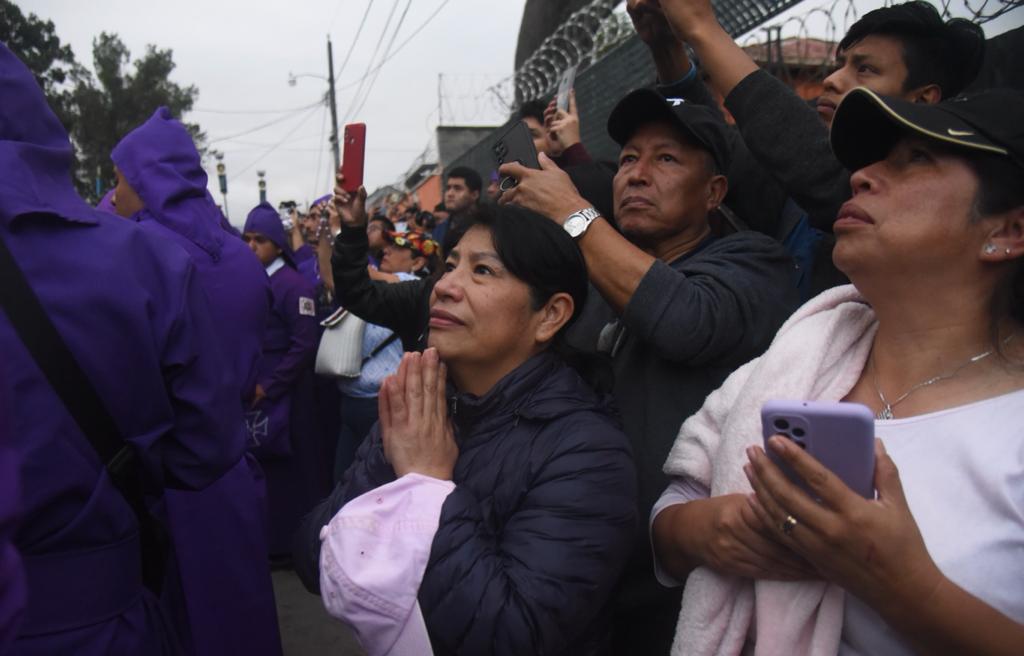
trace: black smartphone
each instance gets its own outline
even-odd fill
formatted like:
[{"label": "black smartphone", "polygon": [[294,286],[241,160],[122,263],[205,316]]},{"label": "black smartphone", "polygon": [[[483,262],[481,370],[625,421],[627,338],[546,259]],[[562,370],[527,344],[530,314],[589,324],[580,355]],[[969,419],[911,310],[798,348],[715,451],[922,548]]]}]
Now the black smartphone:
[{"label": "black smartphone", "polygon": [[[492,148],[497,167],[509,162],[517,162],[529,168],[540,169],[538,157],[532,138],[526,125],[523,121],[517,121],[500,135]],[[500,181],[500,189],[505,190],[514,187],[517,182],[509,176]]]}]

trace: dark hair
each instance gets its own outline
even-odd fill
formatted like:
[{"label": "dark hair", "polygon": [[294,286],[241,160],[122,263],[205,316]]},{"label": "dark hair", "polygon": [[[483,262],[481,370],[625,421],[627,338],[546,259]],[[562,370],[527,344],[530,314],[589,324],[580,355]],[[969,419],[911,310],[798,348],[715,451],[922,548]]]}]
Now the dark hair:
[{"label": "dark hair", "polygon": [[460,227],[459,238],[476,225],[489,230],[497,255],[510,273],[525,283],[530,291],[533,310],[539,310],[556,293],[567,292],[574,301],[574,312],[570,319],[561,329],[552,342],[550,349],[577,372],[600,395],[609,395],[615,378],[608,355],[579,351],[566,342],[567,331],[579,316],[586,301],[589,285],[585,260],[577,245],[567,232],[552,221],[533,211],[514,205],[481,206],[466,216]]},{"label": "dark hair", "polygon": [[[1007,212],[1024,206],[1024,170],[1006,157],[994,155],[972,153],[964,159],[979,180],[974,202],[973,220],[979,220],[986,216]],[[1000,321],[1007,316],[1019,322],[1024,322],[1024,264],[1019,257],[1013,274],[1006,278],[997,293],[992,318],[992,334],[998,350],[1003,355],[1002,340],[998,330]]]},{"label": "dark hair", "polygon": [[419,211],[415,218],[415,222],[427,231],[433,230],[436,226],[436,219],[432,213],[427,211]]},{"label": "dark hair", "polygon": [[506,269],[529,286],[534,310],[539,310],[555,293],[566,292],[572,297],[575,305],[573,320],[577,316],[587,296],[588,282],[586,265],[578,246],[565,230],[552,221],[533,211],[515,205],[483,206],[466,215],[463,234],[476,225],[489,229],[496,252]]},{"label": "dark hair", "polygon": [[393,232],[397,229],[396,228],[393,222],[389,218],[382,214],[376,214],[369,219],[369,223],[378,222],[385,224],[386,231]]},{"label": "dark hair", "polygon": [[447,180],[454,178],[459,178],[464,180],[470,191],[476,192],[480,192],[482,188],[482,181],[480,176],[474,169],[464,166],[458,166],[449,171],[447,175]]},{"label": "dark hair", "polygon": [[518,118],[521,120],[528,118],[535,118],[542,126],[544,123],[544,112],[547,106],[541,99],[526,100],[520,107],[517,113]]},{"label": "dark hair", "polygon": [[954,97],[975,79],[983,61],[985,44],[983,31],[979,26],[965,19],[955,18],[945,23],[933,4],[919,0],[877,9],[868,13],[854,24],[840,42],[837,51],[841,53],[866,37],[875,34],[896,38],[902,43],[903,59],[908,73],[903,86],[905,91],[936,83],[941,89],[943,99]]}]

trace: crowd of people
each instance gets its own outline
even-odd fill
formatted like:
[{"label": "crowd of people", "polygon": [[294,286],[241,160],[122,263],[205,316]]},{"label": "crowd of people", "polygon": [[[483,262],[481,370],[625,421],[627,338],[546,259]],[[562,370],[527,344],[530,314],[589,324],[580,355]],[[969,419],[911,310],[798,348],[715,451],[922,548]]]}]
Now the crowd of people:
[{"label": "crowd of people", "polygon": [[[271,568],[292,568],[332,616],[350,626],[367,654],[671,654],[1018,654],[1024,647],[1024,427],[1024,214],[1024,92],[999,88],[966,92],[985,56],[981,28],[914,0],[870,12],[855,23],[837,46],[835,67],[813,107],[757,65],[719,25],[709,0],[627,0],[627,9],[659,75],[617,101],[606,132],[621,149],[617,163],[595,161],[581,142],[577,104],[534,99],[517,110],[538,151],[539,169],[512,161],[484,174],[462,165],[446,171],[443,204],[374,207],[338,173],[335,188],[302,212],[264,202],[251,209],[240,232],[229,224],[209,193],[198,150],[184,126],[162,107],[111,151],[117,182],[96,209],[85,204],[71,184],[72,146],[29,70],[0,43],[0,299],[0,654],[281,654]],[[775,399],[859,403],[875,414],[874,497],[856,493],[816,458],[779,434],[763,440],[760,409]]]}]

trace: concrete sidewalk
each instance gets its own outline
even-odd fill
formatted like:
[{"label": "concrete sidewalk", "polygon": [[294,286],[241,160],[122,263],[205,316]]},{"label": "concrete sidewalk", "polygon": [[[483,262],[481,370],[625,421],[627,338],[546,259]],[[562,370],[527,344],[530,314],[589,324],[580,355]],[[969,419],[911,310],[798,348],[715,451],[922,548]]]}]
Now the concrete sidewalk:
[{"label": "concrete sidewalk", "polygon": [[319,596],[308,593],[293,570],[279,570],[272,573],[279,622],[285,656],[365,656],[348,627],[328,615],[324,609]]}]

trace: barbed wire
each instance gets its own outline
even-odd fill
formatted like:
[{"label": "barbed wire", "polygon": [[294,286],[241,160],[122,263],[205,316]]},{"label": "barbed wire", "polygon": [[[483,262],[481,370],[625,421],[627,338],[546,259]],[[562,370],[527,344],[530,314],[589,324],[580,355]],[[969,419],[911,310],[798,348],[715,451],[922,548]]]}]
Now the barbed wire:
[{"label": "barbed wire", "polygon": [[[515,73],[486,88],[485,93],[473,94],[474,99],[485,95],[496,110],[508,115],[525,100],[547,96],[553,92],[563,71],[574,65],[585,69],[636,33],[627,14],[616,9],[622,0],[595,0],[573,14],[548,37]],[[767,56],[766,33],[769,42],[793,39],[787,54],[806,66],[819,65],[824,73],[835,53],[822,45],[835,43],[861,15],[857,5],[865,5],[861,0],[836,0],[772,22],[770,17],[799,4],[801,0],[782,0],[773,4],[747,0],[715,3],[719,19],[726,31],[737,36],[741,46],[752,48],[762,46]],[[1023,5],[1024,0],[932,0],[945,18],[959,16],[983,25]],[[902,0],[884,0],[876,6],[889,6]]]},{"label": "barbed wire", "polygon": [[481,93],[481,88],[487,88],[501,82],[507,75],[499,74],[473,73],[446,73],[439,76],[438,89],[440,104],[440,114],[436,107],[428,117],[443,125],[495,125],[503,123],[507,118],[507,111],[505,107],[495,104],[490,93]]},{"label": "barbed wire", "polygon": [[[866,3],[861,0],[834,0],[830,3],[812,7],[808,10],[759,27],[738,41],[756,61],[771,65],[784,75],[788,75],[788,66],[799,65],[808,79],[821,81],[833,67],[835,46],[862,15],[873,9],[898,4],[901,0],[884,0],[874,3]],[[955,17],[966,18],[980,25],[987,23],[1024,4],[1024,0],[939,0],[934,4],[945,20]]]}]

